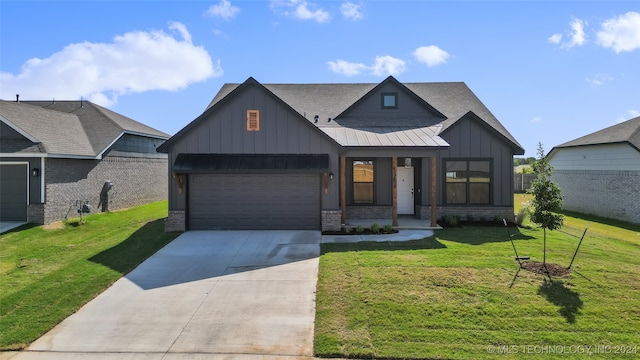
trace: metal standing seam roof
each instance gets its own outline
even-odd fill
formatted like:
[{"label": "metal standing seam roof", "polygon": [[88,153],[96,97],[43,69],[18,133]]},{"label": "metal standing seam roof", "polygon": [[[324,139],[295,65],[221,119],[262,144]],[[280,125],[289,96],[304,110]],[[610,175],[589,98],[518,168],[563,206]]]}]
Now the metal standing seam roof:
[{"label": "metal standing seam roof", "polygon": [[385,127],[363,128],[329,127],[320,127],[320,129],[328,135],[336,140],[340,145],[350,147],[448,147],[449,145],[445,140],[436,135],[440,129],[439,125],[432,127],[415,128],[405,127]]}]

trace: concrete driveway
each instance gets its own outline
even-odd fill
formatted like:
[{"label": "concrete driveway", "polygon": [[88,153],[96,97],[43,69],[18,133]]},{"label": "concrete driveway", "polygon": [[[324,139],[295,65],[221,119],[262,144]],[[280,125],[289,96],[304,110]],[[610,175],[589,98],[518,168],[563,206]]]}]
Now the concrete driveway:
[{"label": "concrete driveway", "polygon": [[191,231],[183,234],[52,330],[29,346],[27,350],[16,354],[11,360],[36,359],[203,359],[312,357],[315,308],[315,295],[321,237],[320,231]]}]

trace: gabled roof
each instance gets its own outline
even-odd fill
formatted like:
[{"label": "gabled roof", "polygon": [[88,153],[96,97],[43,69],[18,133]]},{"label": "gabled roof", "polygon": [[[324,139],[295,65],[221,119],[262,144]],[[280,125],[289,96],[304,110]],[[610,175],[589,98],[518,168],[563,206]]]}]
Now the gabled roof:
[{"label": "gabled roof", "polygon": [[[132,134],[163,139],[168,139],[169,135],[102,107],[87,101],[28,101],[14,102],[0,100],[0,120],[7,125],[33,143],[39,145],[39,152],[59,156],[72,156],[98,158],[116,141],[124,134]],[[23,146],[24,149],[18,152],[36,152],[33,146],[27,148]],[[12,148],[3,146],[3,152]],[[13,147],[18,150],[18,146]]]},{"label": "gabled roof", "polygon": [[555,149],[580,146],[609,144],[622,143],[627,143],[640,152],[640,116],[609,127],[578,138],[568,142],[555,146],[551,151]]},{"label": "gabled roof", "polygon": [[[208,116],[211,112],[215,111],[236,94],[240,92],[244,89],[250,86],[257,86],[265,91],[281,104],[285,107],[291,109],[291,111],[296,112],[291,106],[276,95],[262,84],[257,81],[252,77],[249,77],[243,84],[234,84],[231,86],[224,85],[209,105],[202,114],[192,121],[157,148],[157,152],[168,152],[173,143],[187,133],[194,127],[201,122],[206,120]],[[331,138],[326,134],[320,131],[308,121],[304,123],[316,131],[317,131],[328,140],[339,145],[335,140]]]},{"label": "gabled roof", "polygon": [[[497,119],[463,82],[401,83],[391,76],[381,83],[355,83],[303,84],[261,84],[297,112],[313,123],[315,115],[319,115],[319,122],[315,125],[344,146],[373,146],[366,143],[378,132],[370,126],[352,127],[341,126],[339,121],[328,121],[337,119],[382,84],[390,82],[406,88],[408,93],[436,114],[442,116],[442,121],[425,132],[435,134],[432,140],[418,141],[415,146],[442,146],[447,143],[438,135],[452,126],[470,112],[474,113],[478,118],[509,142],[511,142],[516,151],[524,153],[524,149]],[[241,84],[224,84],[208,106],[210,108],[228,96],[228,95]],[[352,141],[340,141],[335,135],[341,133],[351,133],[351,137],[344,136],[343,139],[352,139]],[[397,141],[388,146],[409,146],[407,141]],[[384,119],[376,119],[375,127],[385,127]],[[413,136],[424,136],[424,131]],[[389,139],[378,139],[380,143]],[[330,129],[341,127],[345,130]],[[398,129],[403,132],[408,129]],[[366,136],[357,137],[358,134]]]}]

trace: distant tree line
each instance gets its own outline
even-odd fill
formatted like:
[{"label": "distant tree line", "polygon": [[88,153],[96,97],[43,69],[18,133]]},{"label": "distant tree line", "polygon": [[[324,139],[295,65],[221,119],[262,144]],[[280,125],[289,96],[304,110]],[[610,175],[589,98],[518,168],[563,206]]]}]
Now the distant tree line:
[{"label": "distant tree line", "polygon": [[536,162],[536,158],[534,157],[530,157],[526,158],[522,157],[523,158],[515,157],[514,158],[513,163],[515,168],[515,166],[524,165],[534,165]]}]

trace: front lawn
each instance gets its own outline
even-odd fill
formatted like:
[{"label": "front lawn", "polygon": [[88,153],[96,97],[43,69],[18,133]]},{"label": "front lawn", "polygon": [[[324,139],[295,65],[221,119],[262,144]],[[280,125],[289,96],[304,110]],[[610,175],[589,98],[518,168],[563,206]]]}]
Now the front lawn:
[{"label": "front lawn", "polygon": [[[321,251],[315,332],[315,354],[322,357],[394,358],[452,358],[456,359],[513,358],[526,354],[541,355],[554,359],[560,352],[569,357],[583,357],[590,352],[595,358],[638,358],[640,343],[640,226],[622,224],[571,213],[562,231],[548,232],[547,261],[565,266],[569,264],[579,239],[568,234],[581,235],[588,220],[590,228],[567,278],[550,278],[519,269],[505,228],[473,227],[438,230],[435,237],[403,243],[324,244]],[[542,230],[511,229],[519,255],[531,256],[531,260],[542,261]]]},{"label": "front lawn", "polygon": [[43,227],[26,227],[0,235],[0,350],[15,350],[22,349],[104,290],[147,258],[176,237],[178,233],[165,233],[163,219],[168,211],[165,201],[116,212],[91,215],[84,218],[86,224],[78,225],[79,219],[73,219],[59,228]]}]

